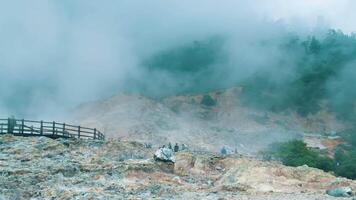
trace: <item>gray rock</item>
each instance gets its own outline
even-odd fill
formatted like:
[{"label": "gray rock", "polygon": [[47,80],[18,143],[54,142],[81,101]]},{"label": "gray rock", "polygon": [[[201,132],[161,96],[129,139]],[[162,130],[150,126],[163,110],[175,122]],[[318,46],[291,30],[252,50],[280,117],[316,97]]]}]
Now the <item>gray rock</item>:
[{"label": "gray rock", "polygon": [[55,172],[60,173],[64,174],[63,175],[63,176],[68,177],[74,177],[79,171],[78,167],[77,166],[67,165],[62,167],[61,167]]},{"label": "gray rock", "polygon": [[159,148],[155,153],[154,155],[154,159],[157,161],[169,162],[173,162],[174,163],[175,161],[173,156],[173,152],[172,149],[171,149],[164,147],[163,148]]},{"label": "gray rock", "polygon": [[331,196],[338,197],[348,197],[352,196],[352,189],[349,187],[340,187],[338,188],[330,189],[326,191],[327,194]]}]

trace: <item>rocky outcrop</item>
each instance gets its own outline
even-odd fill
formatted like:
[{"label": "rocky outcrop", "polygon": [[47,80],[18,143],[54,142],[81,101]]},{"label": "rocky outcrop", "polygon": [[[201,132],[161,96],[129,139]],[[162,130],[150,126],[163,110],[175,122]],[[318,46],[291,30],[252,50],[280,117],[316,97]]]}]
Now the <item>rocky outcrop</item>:
[{"label": "rocky outcrop", "polygon": [[161,147],[163,148],[159,148],[154,154],[154,158],[156,161],[169,162],[174,163],[175,161],[173,155],[173,150],[165,147]]}]

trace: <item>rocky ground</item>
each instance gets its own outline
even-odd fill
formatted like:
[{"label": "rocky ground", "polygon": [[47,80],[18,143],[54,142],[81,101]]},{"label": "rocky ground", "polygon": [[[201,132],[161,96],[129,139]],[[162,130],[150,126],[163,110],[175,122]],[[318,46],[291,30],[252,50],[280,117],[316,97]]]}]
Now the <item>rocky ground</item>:
[{"label": "rocky ground", "polygon": [[[176,163],[172,164],[154,161],[152,157],[155,150],[140,143],[134,142],[111,140],[106,141],[51,139],[43,137],[16,137],[9,135],[2,135],[0,139],[0,199],[157,199],[239,199],[243,200],[294,199],[315,199],[322,200],[335,198],[326,194],[325,190],[345,186],[351,187],[355,192],[356,186],[356,181],[336,177],[331,174],[305,166],[299,167],[287,167],[276,163],[264,162],[234,154],[224,157],[212,153],[180,152],[174,155]],[[353,199],[350,197],[338,199]]]}]

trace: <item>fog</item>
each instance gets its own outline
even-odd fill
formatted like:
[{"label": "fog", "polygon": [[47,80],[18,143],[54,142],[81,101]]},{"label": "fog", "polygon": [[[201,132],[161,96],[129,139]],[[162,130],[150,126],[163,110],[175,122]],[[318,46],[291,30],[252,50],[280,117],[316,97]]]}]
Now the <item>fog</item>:
[{"label": "fog", "polygon": [[[144,66],[145,61],[162,51],[200,41],[204,41],[216,36],[227,38],[221,47],[228,59],[213,66],[213,72],[217,72],[216,79],[220,78],[225,81],[199,84],[217,85],[224,87],[239,80],[244,80],[259,70],[270,71],[276,81],[281,81],[295,75],[289,69],[281,70],[275,67],[285,54],[277,48],[279,43],[265,47],[258,45],[258,41],[278,41],[288,34],[296,34],[303,37],[313,34],[317,35],[329,29],[340,29],[348,34],[356,30],[356,22],[349,21],[355,17],[356,2],[349,0],[304,0],[286,1],[280,0],[264,1],[260,0],[242,1],[235,0],[220,2],[211,0],[181,1],[165,1],[161,0],[146,2],[127,0],[116,1],[112,0],[100,1],[69,0],[53,1],[40,0],[26,1],[13,1],[0,2],[0,112],[2,117],[13,116],[34,118],[47,117],[58,118],[80,103],[101,99],[122,92],[144,92],[153,96],[170,95],[181,92],[182,82],[190,87],[194,87],[196,74],[176,76],[162,71],[151,71]],[[350,73],[345,72],[345,76],[350,80]],[[146,85],[143,91],[141,85]]]}]

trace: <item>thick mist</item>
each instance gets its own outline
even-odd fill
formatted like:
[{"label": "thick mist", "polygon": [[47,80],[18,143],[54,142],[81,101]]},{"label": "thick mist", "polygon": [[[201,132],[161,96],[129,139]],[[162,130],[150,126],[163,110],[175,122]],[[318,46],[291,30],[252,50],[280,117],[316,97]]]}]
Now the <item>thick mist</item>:
[{"label": "thick mist", "polygon": [[[261,0],[247,1],[231,1],[219,2],[207,0],[170,2],[158,0],[147,3],[136,1],[116,1],[112,0],[102,1],[55,1],[36,0],[32,1],[14,1],[0,3],[0,109],[3,117],[11,115],[34,118],[45,117],[58,118],[80,103],[104,98],[122,92],[140,92],[152,97],[162,97],[187,92],[196,92],[227,87],[241,83],[263,70],[273,82],[282,84],[296,75],[294,66],[299,62],[290,54],[286,54],[281,46],[286,43],[292,35],[296,35],[302,40],[314,35],[322,37],[330,29],[340,29],[349,34],[356,29],[356,24],[347,20],[354,16],[353,11],[356,6],[354,2],[346,0],[338,1],[327,0],[301,1],[286,1],[277,0],[265,2]],[[341,74],[326,84],[330,90],[336,85],[348,85],[354,74],[354,65],[351,58]],[[350,101],[349,92],[343,92],[334,97],[336,108],[342,101]],[[179,69],[166,69],[170,66],[185,66],[191,63],[195,66]],[[172,62],[171,55],[177,60],[184,61]]]}]

